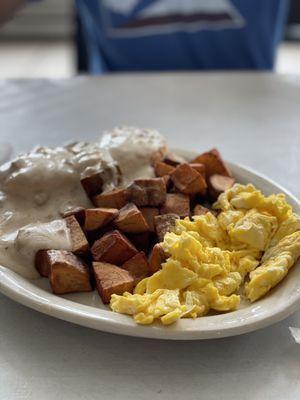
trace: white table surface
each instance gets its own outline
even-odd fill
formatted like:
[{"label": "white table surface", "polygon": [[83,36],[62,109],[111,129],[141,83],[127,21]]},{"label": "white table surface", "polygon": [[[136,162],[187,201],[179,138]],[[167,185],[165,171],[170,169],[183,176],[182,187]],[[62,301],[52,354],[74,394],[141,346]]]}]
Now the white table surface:
[{"label": "white table surface", "polygon": [[[226,158],[252,167],[274,179],[300,197],[300,77],[263,74],[164,74],[160,75],[128,75],[60,81],[0,81],[0,149],[11,142],[15,153],[29,149],[37,143],[51,145],[75,139],[93,140],[105,129],[121,124],[130,124],[157,128],[168,138],[170,145],[201,151],[216,145]],[[173,399],[231,399],[249,399],[295,400],[300,398],[300,346],[295,343],[289,332],[289,326],[300,327],[300,312],[273,326],[253,333],[226,339],[192,342],[173,342],[139,339],[103,333],[74,325],[37,313],[0,295],[0,400],[28,399],[32,400],[89,399]]]}]

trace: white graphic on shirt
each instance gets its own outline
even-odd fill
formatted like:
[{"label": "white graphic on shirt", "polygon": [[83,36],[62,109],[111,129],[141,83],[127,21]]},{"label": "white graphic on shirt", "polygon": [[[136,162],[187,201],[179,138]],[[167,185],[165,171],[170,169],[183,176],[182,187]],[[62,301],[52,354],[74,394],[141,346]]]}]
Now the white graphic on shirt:
[{"label": "white graphic on shirt", "polygon": [[158,16],[169,15],[174,13],[189,14],[193,14],[198,12],[209,13],[214,14],[212,13],[228,12],[231,7],[231,3],[227,0],[165,0],[161,1],[157,1],[153,3],[142,11],[139,15],[144,17],[147,16]]},{"label": "white graphic on shirt", "polygon": [[122,25],[116,26],[109,20],[107,21],[107,32],[110,36],[125,37],[132,37],[161,34],[166,34],[178,31],[185,31],[194,32],[200,30],[207,29],[211,30],[240,28],[246,24],[244,19],[230,0],[157,0],[141,9],[134,17],[130,18],[130,14],[140,1],[138,0],[103,0],[107,9],[123,16],[129,16],[128,20]]},{"label": "white graphic on shirt", "polygon": [[110,9],[110,10],[120,14],[128,15],[139,2],[139,0],[105,0],[103,1],[106,7]]}]

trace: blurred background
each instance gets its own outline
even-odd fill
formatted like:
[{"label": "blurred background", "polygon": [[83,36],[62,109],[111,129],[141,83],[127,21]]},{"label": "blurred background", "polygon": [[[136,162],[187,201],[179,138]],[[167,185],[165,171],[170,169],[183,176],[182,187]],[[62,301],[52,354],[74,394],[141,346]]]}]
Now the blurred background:
[{"label": "blurred background", "polygon": [[[76,37],[77,31],[76,17],[73,0],[43,0],[45,1],[29,3],[26,7],[16,14],[15,18],[0,28],[0,78],[38,77],[61,78],[71,77],[78,73],[80,68],[77,55]],[[291,0],[284,36],[284,40],[280,45],[274,71],[281,73],[300,73],[300,0]]]}]

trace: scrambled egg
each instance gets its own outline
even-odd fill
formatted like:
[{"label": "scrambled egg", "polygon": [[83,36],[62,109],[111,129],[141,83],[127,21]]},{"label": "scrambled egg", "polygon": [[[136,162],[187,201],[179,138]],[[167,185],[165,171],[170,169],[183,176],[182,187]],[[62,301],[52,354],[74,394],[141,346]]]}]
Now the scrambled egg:
[{"label": "scrambled egg", "polygon": [[168,257],[160,270],[151,276],[144,279],[137,285],[133,294],[125,292],[122,296],[113,294],[110,305],[113,311],[132,315],[137,324],[150,324],[158,319],[165,325],[173,323],[180,318],[194,318],[205,315],[210,311],[225,312],[235,310],[239,305],[241,295],[245,295],[251,302],[260,298],[283,279],[300,254],[300,217],[293,213],[291,206],[287,203],[283,194],[265,196],[251,184],[246,185],[236,184],[221,195],[212,207],[220,212],[217,217],[211,213],[193,217],[192,221],[188,218],[177,220],[174,232],[165,234],[163,247]]}]

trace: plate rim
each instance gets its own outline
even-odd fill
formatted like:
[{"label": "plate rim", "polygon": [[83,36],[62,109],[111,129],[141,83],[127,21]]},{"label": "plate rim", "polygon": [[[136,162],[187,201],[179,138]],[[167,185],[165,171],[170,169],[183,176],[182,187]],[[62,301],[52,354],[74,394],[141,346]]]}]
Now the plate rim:
[{"label": "plate rim", "polygon": [[[218,338],[239,335],[259,329],[280,321],[284,319],[300,308],[300,288],[297,292],[296,295],[280,306],[275,308],[275,312],[261,318],[258,316],[254,320],[249,322],[245,321],[233,326],[226,326],[220,329],[213,328],[197,329],[196,321],[214,317],[203,317],[190,322],[194,323],[194,327],[186,329],[175,329],[188,320],[181,320],[176,324],[166,327],[159,324],[148,326],[144,326],[136,325],[130,316],[118,314],[108,310],[98,309],[95,307],[77,303],[63,297],[57,296],[33,285],[30,281],[7,268],[0,265],[0,292],[16,302],[47,315],[79,325],[102,331],[130,336],[156,339],[175,340],[194,340]],[[280,191],[287,195],[297,208],[300,207],[300,201],[288,190],[281,185],[264,175],[251,168],[235,162],[227,162],[229,166],[245,174],[249,173],[259,179],[266,182]],[[172,151],[186,157],[194,157],[197,153],[190,150],[172,148]],[[33,293],[30,289],[30,286],[34,287]],[[54,302],[51,300],[55,298]]]}]

